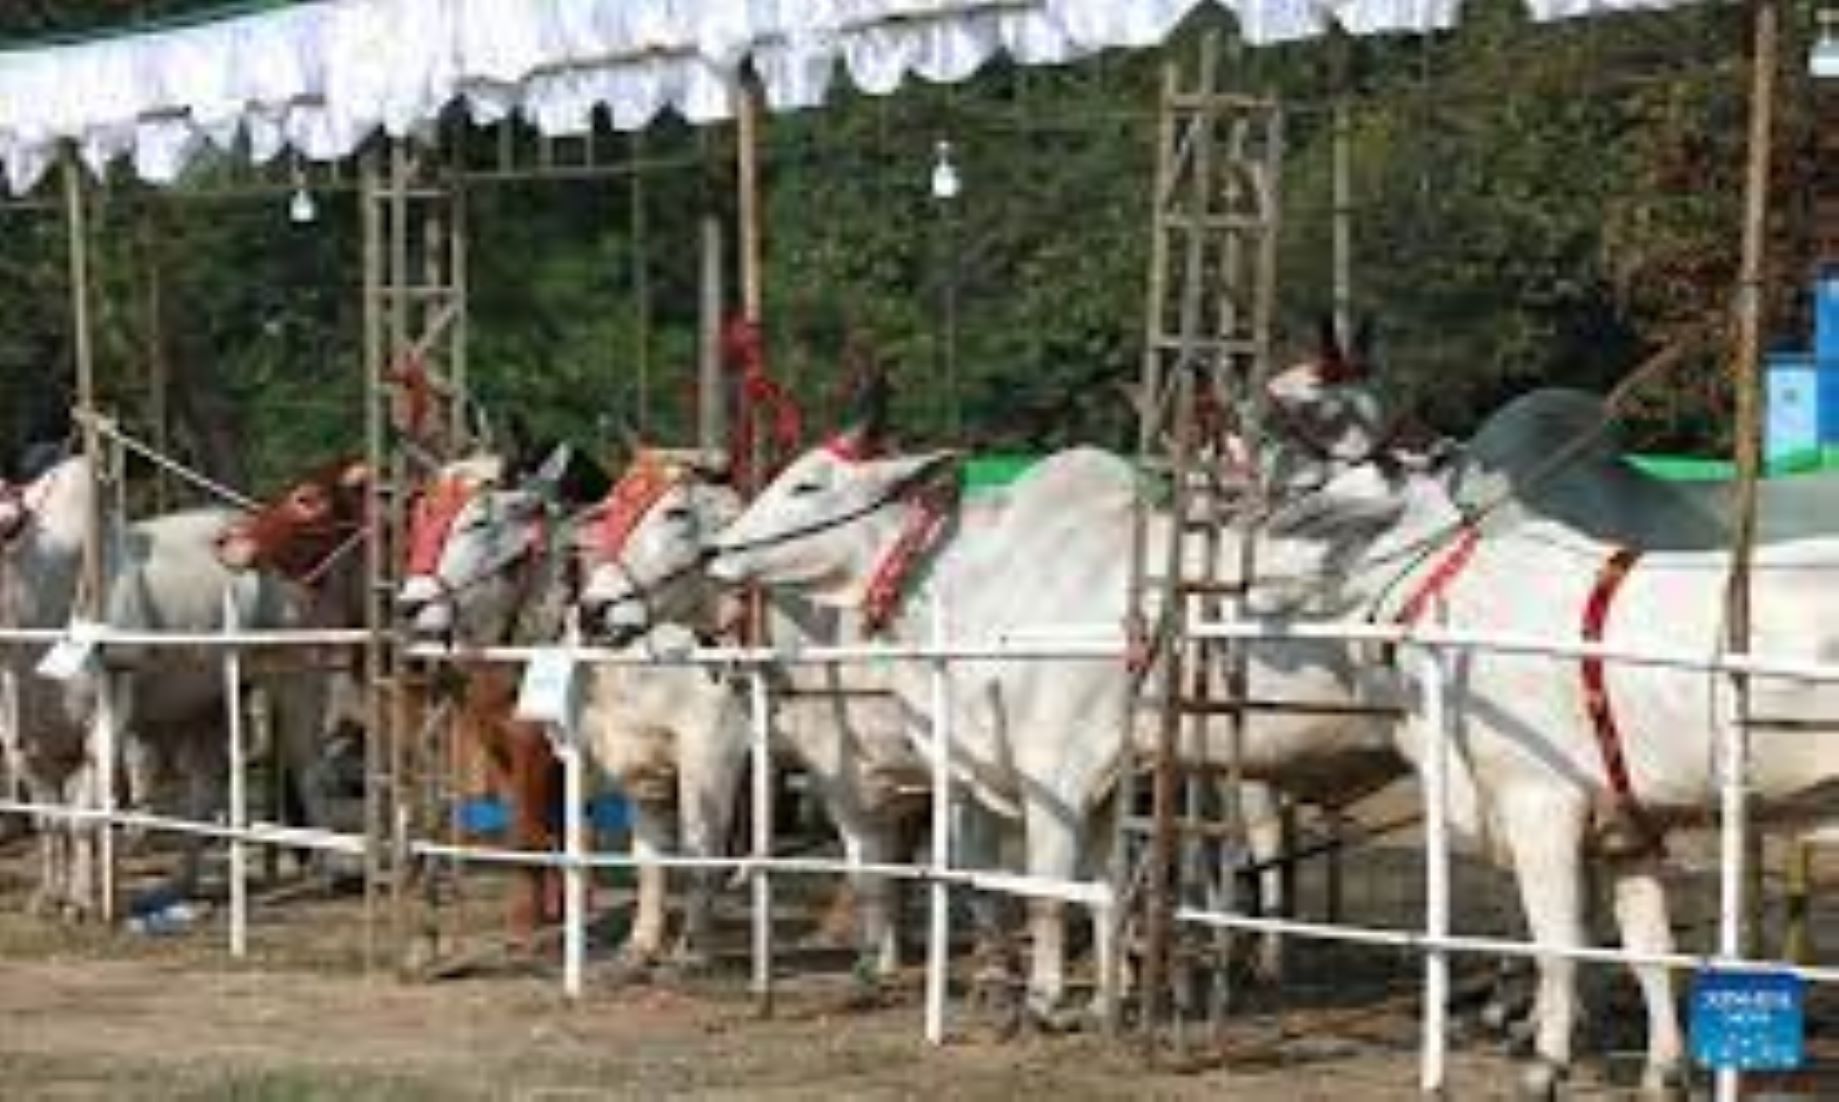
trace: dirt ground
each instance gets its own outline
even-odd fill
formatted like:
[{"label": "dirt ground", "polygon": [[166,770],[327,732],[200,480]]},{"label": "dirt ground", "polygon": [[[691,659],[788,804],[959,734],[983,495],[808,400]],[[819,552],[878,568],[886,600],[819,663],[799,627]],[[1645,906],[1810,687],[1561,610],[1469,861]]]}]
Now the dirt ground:
[{"label": "dirt ground", "polygon": [[[300,892],[258,904],[248,961],[228,958],[221,911],[172,936],[150,937],[117,930],[59,927],[19,913],[29,863],[18,846],[0,854],[0,1098],[462,1099],[705,1098],[1128,1098],[1334,1099],[1338,1102],[1417,1097],[1417,962],[1407,954],[1316,945],[1297,948],[1283,996],[1254,995],[1220,1040],[1228,1063],[1194,1072],[1152,1065],[1126,1043],[1094,1035],[997,1038],[961,1003],[953,1004],[953,1042],[936,1049],[923,1042],[917,972],[870,1010],[859,1007],[839,956],[788,951],[779,962],[785,981],[771,1018],[762,1020],[746,990],[744,892],[734,894],[723,925],[737,951],[722,954],[711,977],[617,982],[598,965],[579,1004],[563,1000],[553,958],[509,962],[489,951],[503,906],[490,876],[469,883],[465,906],[445,912],[467,930],[471,964],[440,980],[399,981],[386,968],[366,978],[360,905],[355,899]],[[1625,1097],[1636,1073],[1641,1021],[1629,983],[1597,983],[1593,1034],[1573,1086],[1577,1097]],[[1466,1099],[1509,1097],[1513,1070],[1501,1042],[1467,1027],[1455,1040],[1451,1097]],[[1408,842],[1361,858],[1369,882],[1350,882],[1350,895],[1408,921],[1417,856]],[[595,897],[609,916],[595,931],[595,958],[602,961],[619,932],[621,893],[609,887]],[[1459,869],[1458,898],[1496,898],[1484,871]],[[1827,1079],[1774,1097],[1839,1098],[1839,1079]],[[787,943],[798,935],[797,916],[787,915]]]}]

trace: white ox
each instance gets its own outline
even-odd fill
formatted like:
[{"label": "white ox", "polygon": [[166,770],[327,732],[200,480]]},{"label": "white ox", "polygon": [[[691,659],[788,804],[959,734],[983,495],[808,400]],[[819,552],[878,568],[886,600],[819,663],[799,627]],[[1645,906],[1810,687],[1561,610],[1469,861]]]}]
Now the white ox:
[{"label": "white ox", "polygon": [[[921,557],[909,585],[941,589],[950,638],[985,641],[1015,632],[1122,625],[1127,619],[1136,474],[1127,462],[1095,449],[1076,449],[1044,458],[995,501],[952,518],[938,543]],[[1118,659],[1012,659],[953,663],[954,769],[979,803],[1022,828],[1027,873],[1064,882],[1080,875],[1082,855],[1102,854],[1109,832],[1090,828],[1126,762],[1125,727],[1131,674]],[[859,430],[797,459],[721,537],[711,572],[723,581],[790,589],[825,607],[857,609],[909,520],[911,504],[932,479],[957,476],[949,453],[878,460],[872,433]],[[1383,725],[1372,720],[1284,714],[1258,716],[1249,725],[1240,761],[1245,774],[1317,798],[1345,796],[1396,770]],[[1297,643],[1276,663],[1253,659],[1251,694],[1340,704],[1355,698],[1355,669],[1343,647]],[[1030,904],[1032,954],[1027,1003],[1036,1016],[1054,1016],[1065,994],[1062,905],[1038,899]],[[930,684],[926,671],[902,664],[891,676],[920,744],[926,742]],[[886,630],[890,639],[924,644],[934,628],[924,601],[899,604]],[[1232,755],[1226,737],[1208,743],[1200,763],[1225,771]],[[1137,750],[1155,746],[1155,717],[1145,713],[1132,725]],[[1170,525],[1160,518],[1152,524],[1149,562],[1160,562]],[[1223,562],[1237,562],[1231,530]]]},{"label": "white ox", "polygon": [[[212,632],[223,625],[225,591],[233,592],[243,627],[283,627],[296,622],[297,610],[272,579],[231,575],[215,558],[215,538],[234,513],[203,508],[138,522],[108,535],[109,584],[105,620],[114,627],[147,631]],[[224,773],[221,725],[224,696],[220,654],[116,647],[107,653],[115,696],[124,792],[131,804],[149,800],[158,766],[176,772],[185,789],[185,812],[195,820],[209,817]],[[0,496],[0,623],[21,628],[62,628],[75,606],[92,484],[87,460],[81,456],[60,461],[31,483]],[[35,675],[40,649],[19,647],[6,649],[5,673],[16,708],[6,734],[25,787],[36,801],[95,807],[99,799],[97,764],[90,759],[86,734],[95,718],[101,679],[87,674],[62,683]],[[43,868],[33,908],[63,910],[82,916],[94,911],[98,902],[95,829],[67,821],[47,825],[42,842]],[[309,675],[270,679],[278,750],[295,766],[311,822],[325,821],[313,764],[321,686]],[[188,893],[196,884],[201,841],[188,836],[177,889]]]},{"label": "white ox", "polygon": [[[1542,944],[1571,948],[1584,943],[1582,870],[1592,829],[1615,825],[1616,801],[1590,714],[1589,691],[1577,661],[1479,651],[1455,661],[1457,732],[1451,744],[1451,822],[1514,870],[1532,936]],[[1258,595],[1261,604],[1356,620],[1386,617],[1446,555],[1466,522],[1441,479],[1419,474],[1398,476],[1364,468],[1346,473],[1272,523],[1272,536],[1300,566],[1299,581],[1267,584]],[[1718,802],[1720,742],[1733,718],[1734,692],[1724,675],[1609,663],[1602,688],[1618,728],[1632,793],[1653,825],[1701,816]],[[1534,517],[1481,537],[1468,561],[1440,588],[1440,618],[1453,628],[1575,639],[1612,546]],[[1752,729],[1749,789],[1760,816],[1789,818],[1813,812],[1839,771],[1839,731],[1824,729],[1839,717],[1839,686],[1760,676],[1751,680],[1753,714],[1775,721]],[[1604,638],[1615,645],[1709,654],[1722,648],[1729,556],[1718,552],[1666,551],[1643,555],[1626,576],[1609,607]],[[1819,538],[1765,545],[1757,552],[1752,649],[1776,659],[1831,662],[1839,645],[1839,539]],[[1539,959],[1535,1053],[1524,1084],[1533,1093],[1549,1094],[1568,1067],[1577,1013],[1573,962],[1556,956]],[[1623,853],[1613,864],[1616,914],[1625,944],[1639,952],[1668,953],[1673,945],[1654,857]],[[1650,1021],[1645,1087],[1666,1090],[1681,1074],[1681,1039],[1667,971],[1636,967]],[[1431,735],[1416,720],[1400,727],[1399,749],[1420,763]]]},{"label": "white ox", "polygon": [[[734,603],[717,593],[702,569],[718,533],[741,514],[740,497],[726,478],[725,463],[706,455],[642,450],[596,517],[597,536],[582,543],[584,583],[580,602],[585,630],[625,639],[662,624],[682,624],[704,636],[721,636],[732,617]],[[796,666],[786,669],[774,698],[773,735],[806,771],[838,831],[847,859],[873,865],[898,859],[903,835],[923,805],[917,798],[930,786],[929,766],[907,739],[907,727],[884,670]],[[898,966],[899,936],[890,918],[890,885],[884,876],[856,876],[859,947],[878,975],[890,976]],[[776,638],[814,645],[846,641],[837,617],[799,600],[774,601]]]},{"label": "white ox", "polygon": [[[700,669],[685,665],[645,667],[596,665],[587,676],[580,724],[589,754],[633,802],[635,854],[655,857],[679,851],[673,840],[681,834],[681,852],[696,857],[719,857],[725,844],[736,790],[747,760],[749,728],[745,697]],[[554,492],[555,469],[547,467],[525,486],[500,486],[497,464],[475,462],[467,498],[452,517],[438,548],[405,579],[398,601],[414,632],[426,638],[456,638],[464,643],[547,642],[562,638],[571,595],[564,581],[575,542],[574,521]],[[620,955],[633,966],[655,963],[665,956],[666,869],[645,865],[640,869],[638,914]],[[683,934],[671,954],[679,962],[694,962],[707,948],[715,873],[698,868],[691,873]],[[695,637],[680,626],[662,625],[629,649],[632,654],[692,648]]]}]

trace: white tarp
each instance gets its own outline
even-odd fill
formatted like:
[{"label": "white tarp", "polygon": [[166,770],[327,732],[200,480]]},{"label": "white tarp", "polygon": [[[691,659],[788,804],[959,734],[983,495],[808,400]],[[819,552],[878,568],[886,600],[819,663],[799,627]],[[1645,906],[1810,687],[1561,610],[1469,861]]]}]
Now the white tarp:
[{"label": "white tarp", "polygon": [[[1202,4],[1222,3],[1235,12],[1244,38],[1259,45],[1322,34],[1332,19],[1358,34],[1441,29],[1452,24],[1459,0],[322,0],[206,24],[78,44],[0,52],[0,161],[15,192],[34,185],[69,138],[92,168],[128,156],[140,178],[169,183],[207,143],[226,148],[246,133],[250,153],[262,162],[289,148],[314,161],[345,157],[378,128],[400,136],[426,124],[457,99],[482,123],[515,111],[552,136],[581,132],[601,105],[620,129],[638,129],[667,109],[699,124],[728,117],[734,73],[751,59],[773,110],[819,105],[839,70],[865,92],[887,94],[911,76],[937,82],[963,80],[999,52],[1025,64],[1058,64],[1108,48],[1154,46]],[[1536,19],[1668,6],[1677,0],[1528,0]]]}]

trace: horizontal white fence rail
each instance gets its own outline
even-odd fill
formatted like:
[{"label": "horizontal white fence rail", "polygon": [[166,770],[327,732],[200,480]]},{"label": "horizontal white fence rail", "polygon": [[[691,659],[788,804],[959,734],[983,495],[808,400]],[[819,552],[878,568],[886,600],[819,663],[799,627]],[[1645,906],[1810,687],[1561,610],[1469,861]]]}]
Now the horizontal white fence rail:
[{"label": "horizontal white fence rail", "polygon": [[[564,982],[571,995],[581,990],[586,925],[585,878],[595,868],[736,869],[754,883],[753,987],[761,999],[770,999],[772,978],[771,875],[871,875],[930,884],[926,1037],[942,1040],[949,923],[948,890],[952,886],[1110,909],[1116,902],[1105,882],[1064,882],[1000,871],[955,868],[950,861],[952,736],[947,722],[939,724],[922,750],[931,762],[934,839],[928,862],[913,864],[771,855],[769,692],[760,670],[773,665],[927,663],[933,679],[930,708],[948,722],[952,666],[987,661],[1123,661],[1131,645],[1118,625],[1056,623],[971,641],[949,641],[941,628],[927,644],[690,648],[677,653],[587,646],[458,648],[427,644],[411,647],[410,656],[426,662],[524,663],[539,655],[587,664],[717,666],[734,670],[751,707],[751,765],[755,810],[750,854],[736,857],[658,856],[587,852],[580,803],[586,767],[579,751],[561,754],[571,806],[562,850],[547,853],[411,839],[411,855],[469,863],[555,868],[568,874]],[[1444,1086],[1448,953],[1517,957],[1561,956],[1592,964],[1657,965],[1675,969],[1790,972],[1810,982],[1839,983],[1839,969],[1743,959],[1736,938],[1743,909],[1741,860],[1746,832],[1747,739],[1727,723],[1720,765],[1720,936],[1717,954],[1645,954],[1614,948],[1560,946],[1451,933],[1446,766],[1437,752],[1422,766],[1426,859],[1425,924],[1418,930],[1322,923],[1180,907],[1177,921],[1200,926],[1418,950],[1426,959],[1421,1086],[1434,1091]],[[1187,624],[1190,637],[1265,645],[1301,639],[1404,646],[1415,659],[1425,693],[1423,722],[1443,747],[1463,701],[1446,686],[1444,664],[1452,652],[1481,651],[1809,681],[1839,681],[1839,665],[1759,654],[1599,643],[1505,632],[1470,632],[1436,627],[1260,620],[1196,621]],[[237,789],[228,823],[195,821],[104,806],[89,808],[0,799],[0,814],[23,814],[74,825],[165,831],[232,842],[233,952],[245,950],[245,843],[363,855],[372,841],[361,835],[246,821],[245,795]],[[233,682],[249,650],[355,645],[371,640],[362,630],[246,631],[180,634],[122,630],[82,622],[62,630],[0,630],[0,645],[75,643],[101,648],[152,647],[219,648]],[[241,721],[229,721],[232,760],[242,762]],[[559,741],[570,752],[577,740],[565,734]]]}]

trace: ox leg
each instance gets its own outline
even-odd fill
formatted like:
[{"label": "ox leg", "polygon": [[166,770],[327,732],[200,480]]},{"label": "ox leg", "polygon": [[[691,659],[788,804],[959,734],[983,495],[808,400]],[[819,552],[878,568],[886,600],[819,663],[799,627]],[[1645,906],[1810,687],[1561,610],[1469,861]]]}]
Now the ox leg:
[{"label": "ox leg", "polygon": [[[898,936],[890,919],[891,882],[885,877],[856,873],[835,896],[825,927],[837,919],[847,919],[847,936],[853,938],[858,952],[857,977],[890,978],[899,968]],[[841,784],[827,784],[816,772],[812,773],[848,860],[868,864],[890,863],[897,856],[899,825],[862,808],[862,801]],[[834,943],[834,935],[822,928],[813,939],[821,944]],[[843,916],[834,914],[846,900],[849,906]]]},{"label": "ox leg", "polygon": [[[59,916],[68,897],[69,843],[74,825],[71,821],[44,815],[38,822],[38,838],[39,874],[36,886],[27,903],[27,912],[36,917]],[[27,775],[28,794],[34,803],[63,803],[67,791],[64,785],[46,783],[41,776]]]},{"label": "ox leg", "polygon": [[[1281,799],[1269,785],[1248,783],[1240,785],[1240,798],[1246,832],[1247,849],[1257,869],[1257,913],[1264,916],[1282,915],[1284,911],[1286,873],[1283,864],[1287,834]],[[1250,964],[1253,980],[1273,985],[1281,983],[1284,967],[1284,941],[1280,934],[1269,930],[1255,938]],[[1226,875],[1235,874],[1228,868]]]},{"label": "ox leg", "polygon": [[[997,1018],[1001,1032],[1011,1032],[1020,1025],[1019,1006],[1012,998],[1016,983],[1016,960],[1012,936],[1014,904],[1007,896],[985,891],[976,891],[971,893],[969,906],[974,937],[974,958],[976,963],[971,992],[972,1001]],[[968,870],[998,868],[1004,825],[998,816],[967,795],[959,793],[953,798],[960,828],[953,833],[957,843],[956,867]]]},{"label": "ox leg", "polygon": [[[217,812],[221,790],[218,780],[227,768],[227,762],[213,730],[209,725],[172,733],[180,741],[176,749],[184,784],[186,817],[196,822],[209,822]],[[180,840],[180,864],[169,887],[175,899],[193,898],[199,891],[204,840],[201,836],[187,834]]]},{"label": "ox leg", "polygon": [[[1670,969],[1656,965],[1635,965],[1630,968],[1642,992],[1648,1019],[1648,1041],[1642,1085],[1643,1093],[1663,1097],[1683,1097],[1685,1085],[1684,1044],[1676,1006]],[[1650,858],[1632,866],[1616,868],[1613,879],[1614,913],[1624,946],[1632,951],[1648,954],[1670,954],[1675,948],[1664,891],[1655,862]]]},{"label": "ox leg", "polygon": [[[1030,899],[1028,906],[1031,952],[1027,1005],[1033,1020],[1054,1029],[1064,1029],[1073,1023],[1064,1015],[1066,942],[1065,905],[1060,899]],[[1053,882],[1070,882],[1078,873],[1081,826],[1063,804],[1030,804],[1026,810],[1027,868],[1031,875]]]},{"label": "ox leg", "polygon": [[[303,826],[322,829],[334,828],[330,799],[331,785],[324,753],[330,684],[326,677],[302,673],[274,676],[266,682],[272,737],[270,752],[276,755],[284,771],[284,784],[297,801]],[[309,872],[327,871],[329,864],[322,851],[304,850],[299,858]]]},{"label": "ox leg", "polygon": [[[60,901],[67,917],[82,922],[100,909],[99,872],[99,832],[94,822],[67,821],[62,832],[65,848],[59,871],[62,879]],[[94,764],[87,760],[66,778],[64,803],[68,806],[87,810],[97,807]]]},{"label": "ox leg", "polygon": [[[514,843],[518,849],[537,852],[554,851],[557,836],[552,824],[552,815],[559,790],[559,763],[550,750],[546,735],[535,725],[513,724],[507,735],[512,792]],[[512,917],[513,936],[528,939],[544,927],[561,919],[561,878],[555,868],[533,867],[518,870],[519,891]]]},{"label": "ox leg", "polygon": [[[667,870],[657,865],[640,863],[636,871],[637,891],[634,922],[620,953],[622,964],[629,968],[645,968],[655,962],[661,953],[664,940],[666,914]],[[674,816],[668,803],[635,799],[632,803],[632,847],[635,858],[642,862],[672,853],[675,845]]]},{"label": "ox leg", "polygon": [[[699,740],[687,739],[678,748],[685,755],[679,770],[679,816],[685,853],[706,859],[722,855],[734,813],[736,796],[747,759],[744,746],[721,746],[712,734]],[[712,939],[714,896],[722,874],[715,868],[697,868],[689,871],[682,936],[672,956],[679,967],[699,969],[707,967]],[[706,754],[695,753],[706,748]]]},{"label": "ox leg", "polygon": [[[1531,935],[1537,943],[1562,948],[1580,947],[1585,940],[1581,849],[1587,817],[1586,804],[1561,793],[1508,791],[1502,795],[1502,821]],[[1537,1025],[1532,1062],[1523,1070],[1521,1086],[1524,1096],[1538,1099],[1554,1098],[1572,1063],[1573,1036],[1577,1019],[1576,961],[1555,955],[1538,957],[1538,984],[1534,1014]]]},{"label": "ox leg", "polygon": [[[898,932],[891,917],[893,884],[886,876],[859,874],[851,879],[858,905],[857,919],[858,931],[859,974],[871,975],[878,980],[890,979],[898,972],[900,961]],[[887,864],[897,857],[894,831],[889,824],[877,823],[864,828],[852,846],[846,830],[844,844],[854,859],[866,864]]]}]

